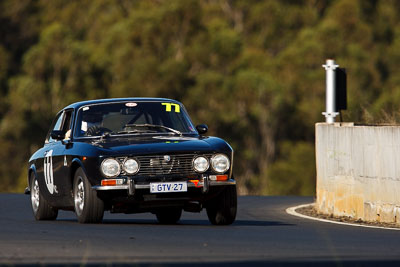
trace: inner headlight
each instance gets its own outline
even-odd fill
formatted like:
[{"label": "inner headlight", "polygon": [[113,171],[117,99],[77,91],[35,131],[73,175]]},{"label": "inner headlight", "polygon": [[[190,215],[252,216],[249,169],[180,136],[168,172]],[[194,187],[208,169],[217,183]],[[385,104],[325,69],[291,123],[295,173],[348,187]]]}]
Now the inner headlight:
[{"label": "inner headlight", "polygon": [[119,175],[121,170],[119,162],[117,160],[110,158],[103,160],[103,162],[101,164],[101,170],[103,174],[107,177],[115,177]]},{"label": "inner headlight", "polygon": [[136,174],[139,170],[139,166],[138,162],[134,159],[128,159],[124,162],[123,167],[124,171],[125,170],[127,174]]},{"label": "inner headlight", "polygon": [[230,166],[230,162],[227,156],[223,154],[217,154],[211,158],[211,164],[214,171],[218,173],[222,173],[226,172],[229,168]]},{"label": "inner headlight", "polygon": [[209,161],[204,157],[201,156],[196,158],[195,159],[193,162],[193,166],[196,172],[202,173],[206,171],[209,167]]}]

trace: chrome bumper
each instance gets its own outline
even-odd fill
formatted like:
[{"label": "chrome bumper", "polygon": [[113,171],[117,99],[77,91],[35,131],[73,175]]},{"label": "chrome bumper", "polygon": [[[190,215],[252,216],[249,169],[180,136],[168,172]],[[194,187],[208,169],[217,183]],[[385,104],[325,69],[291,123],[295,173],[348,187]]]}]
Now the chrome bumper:
[{"label": "chrome bumper", "polygon": [[[93,189],[98,190],[129,190],[131,185],[127,184],[123,184],[125,185],[105,186],[92,186]],[[236,181],[232,179],[230,179],[226,181],[209,181],[209,186],[219,186],[232,185],[236,185]],[[197,185],[197,186],[193,183],[189,181],[187,181],[187,186],[190,187],[203,188],[205,183],[201,182],[200,181]],[[150,189],[150,184],[141,185],[139,184],[133,184],[134,189]]]}]

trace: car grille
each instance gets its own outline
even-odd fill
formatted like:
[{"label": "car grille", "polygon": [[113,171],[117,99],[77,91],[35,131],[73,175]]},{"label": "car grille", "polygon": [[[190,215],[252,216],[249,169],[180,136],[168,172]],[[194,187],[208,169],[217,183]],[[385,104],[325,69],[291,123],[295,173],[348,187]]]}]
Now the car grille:
[{"label": "car grille", "polygon": [[[192,164],[193,160],[197,155],[193,154],[186,154],[174,155],[166,154],[164,155],[140,156],[134,157],[139,161],[140,167],[139,172],[136,174],[139,176],[157,176],[180,175],[194,175],[198,174],[193,170]],[[212,155],[201,155],[206,156],[209,160]]]}]

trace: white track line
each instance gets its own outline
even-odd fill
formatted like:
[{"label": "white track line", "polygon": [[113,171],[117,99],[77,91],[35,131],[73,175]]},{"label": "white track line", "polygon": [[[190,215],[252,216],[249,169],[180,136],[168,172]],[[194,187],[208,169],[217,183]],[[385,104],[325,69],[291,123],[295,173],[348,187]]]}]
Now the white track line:
[{"label": "white track line", "polygon": [[394,230],[399,231],[400,229],[400,228],[394,228],[386,227],[374,226],[366,225],[351,223],[341,222],[330,220],[313,217],[301,214],[297,212],[296,213],[296,209],[302,208],[315,205],[313,204],[315,203],[311,203],[309,204],[305,204],[293,207],[290,207],[286,209],[286,213],[287,213],[291,215],[307,219],[330,223],[344,225],[350,226],[361,227],[377,229]]}]

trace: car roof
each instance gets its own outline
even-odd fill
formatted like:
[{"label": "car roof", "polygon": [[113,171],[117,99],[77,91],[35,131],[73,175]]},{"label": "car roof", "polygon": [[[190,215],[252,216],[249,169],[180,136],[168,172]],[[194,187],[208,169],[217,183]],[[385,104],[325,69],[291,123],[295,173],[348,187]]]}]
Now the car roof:
[{"label": "car roof", "polygon": [[175,103],[177,104],[181,104],[180,102],[172,99],[164,98],[156,98],[136,97],[132,97],[130,98],[117,98],[101,99],[82,101],[74,103],[73,103],[69,105],[63,109],[72,109],[70,108],[78,109],[83,106],[95,104],[107,103],[122,102],[131,102],[129,101],[136,102],[142,102],[149,101],[162,102],[162,101]]}]

